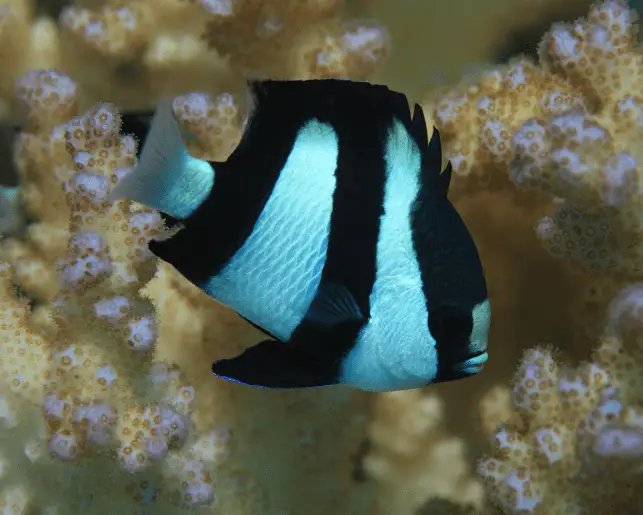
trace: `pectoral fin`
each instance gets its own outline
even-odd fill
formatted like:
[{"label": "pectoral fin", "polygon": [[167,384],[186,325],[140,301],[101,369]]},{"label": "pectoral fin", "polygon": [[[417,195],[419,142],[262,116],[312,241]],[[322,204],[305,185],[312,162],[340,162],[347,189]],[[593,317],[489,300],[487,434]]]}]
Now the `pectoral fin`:
[{"label": "pectoral fin", "polygon": [[332,327],[350,321],[363,321],[364,317],[356,300],[348,288],[341,284],[327,283],[320,286],[317,294],[306,314],[306,321],[312,324],[322,327]]}]

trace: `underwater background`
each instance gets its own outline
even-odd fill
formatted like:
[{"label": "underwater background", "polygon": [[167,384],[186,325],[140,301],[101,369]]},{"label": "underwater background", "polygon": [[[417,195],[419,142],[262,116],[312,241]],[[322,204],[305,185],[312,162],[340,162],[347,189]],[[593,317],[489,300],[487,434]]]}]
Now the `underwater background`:
[{"label": "underwater background", "polygon": [[[638,40],[640,2],[568,0],[83,0],[0,0],[0,287],[0,511],[3,515],[196,514],[246,515],[643,514],[643,259],[643,56]],[[194,138],[185,143],[195,156],[224,161],[237,144],[246,107],[245,79],[343,77],[384,83],[422,105],[429,125],[441,130],[444,158],[455,166],[451,197],[476,241],[485,267],[493,313],[488,362],[483,373],[465,380],[403,392],[368,394],[341,387],[283,392],[252,389],[212,377],[210,362],[237,354],[263,336],[228,309],[216,303],[147,251],[147,242],[164,230],[158,212],[120,200],[112,205],[105,200],[110,187],[136,164],[136,141],[121,130],[121,114],[152,110],[158,98],[170,97],[181,124]]]}]

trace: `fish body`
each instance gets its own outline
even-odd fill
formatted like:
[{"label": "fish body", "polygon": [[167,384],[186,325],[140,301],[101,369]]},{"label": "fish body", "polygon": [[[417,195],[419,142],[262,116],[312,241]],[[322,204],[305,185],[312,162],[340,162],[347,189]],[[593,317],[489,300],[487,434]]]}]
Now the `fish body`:
[{"label": "fish body", "polygon": [[450,163],[441,174],[442,151],[437,129],[429,141],[422,109],[416,104],[412,116],[405,96],[384,86],[344,80],[322,79],[302,81],[265,81],[250,84],[255,105],[239,145],[225,162],[210,163],[188,156],[169,102],[159,105],[136,169],[117,184],[110,200],[125,197],[158,209],[184,226],[171,239],[150,242],[150,250],[215,299],[228,306],[271,337],[233,358],[214,362],[212,368],[215,375],[246,384],[272,388],[316,387],[340,383],[371,392],[414,388],[478,373],[486,360],[490,310],[483,270],[473,239],[447,196],[451,173]]}]

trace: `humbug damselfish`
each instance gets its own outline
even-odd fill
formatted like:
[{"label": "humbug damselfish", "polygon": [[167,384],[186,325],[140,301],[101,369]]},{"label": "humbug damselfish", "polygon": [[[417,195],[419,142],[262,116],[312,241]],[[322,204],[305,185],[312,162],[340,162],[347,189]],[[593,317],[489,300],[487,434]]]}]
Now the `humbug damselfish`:
[{"label": "humbug damselfish", "polygon": [[189,156],[181,140],[182,134],[169,102],[160,102],[135,170],[116,185],[109,200],[125,198],[156,208],[183,226],[171,239],[150,242],[150,250],[215,299],[233,309],[270,337],[234,358],[214,362],[212,369],[217,376],[252,386],[275,388],[317,387],[340,383],[368,391],[388,391],[413,388],[474,375],[487,360],[487,343],[491,312],[482,265],[470,233],[447,196],[451,175],[450,162],[441,173],[442,152],[439,133],[435,128],[429,141],[422,108],[416,104],[412,116],[405,96],[380,85],[346,80],[320,79],[296,81],[262,81],[249,84],[254,106],[239,145],[225,162],[208,162]]}]

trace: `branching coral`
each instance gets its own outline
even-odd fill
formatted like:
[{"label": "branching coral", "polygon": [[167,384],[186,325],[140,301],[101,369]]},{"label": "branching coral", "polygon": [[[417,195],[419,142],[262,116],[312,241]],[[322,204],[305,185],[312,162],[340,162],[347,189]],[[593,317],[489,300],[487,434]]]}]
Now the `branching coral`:
[{"label": "branching coral", "polygon": [[[75,83],[59,72],[52,70],[26,74],[19,84],[20,94],[30,106],[29,121],[18,140],[16,161],[21,175],[21,195],[32,220],[25,238],[9,237],[1,243],[0,385],[3,428],[0,437],[11,441],[12,452],[3,456],[4,480],[0,503],[13,503],[18,513],[39,510],[58,514],[88,509],[95,513],[177,513],[186,508],[209,512],[215,502],[223,512],[234,513],[348,513],[369,506],[368,489],[353,488],[350,456],[361,440],[365,419],[354,416],[367,405],[361,395],[340,389],[326,392],[261,392],[252,391],[211,377],[207,363],[217,356],[251,343],[255,331],[186,282],[166,265],[159,268],[146,243],[165,232],[158,212],[124,200],[112,205],[104,200],[111,187],[135,165],[137,141],[120,133],[120,113],[112,104],[100,104],[76,116]],[[233,96],[195,93],[174,100],[176,112],[194,149],[224,159],[238,140],[238,110]],[[321,473],[337,478],[313,490],[291,495],[285,485],[303,476],[311,482]],[[337,439],[329,426],[342,421],[343,435]],[[15,286],[38,303],[34,308]],[[259,442],[260,450],[237,442]],[[64,97],[65,103],[49,101]]]},{"label": "branching coral", "polygon": [[[251,70],[259,70],[271,77],[297,77],[304,78],[324,76],[364,78],[373,72],[375,66],[388,52],[388,40],[384,29],[372,22],[345,21],[338,18],[340,2],[336,0],[288,1],[269,1],[245,0],[235,3],[231,12],[216,16],[208,23],[207,39],[211,46],[231,56],[235,62]],[[204,7],[212,2],[203,1]]]},{"label": "branching coral", "polygon": [[418,390],[382,394],[376,404],[369,432],[371,449],[364,461],[365,472],[379,483],[378,497],[381,513],[401,514],[412,513],[427,500],[438,498],[464,504],[481,506],[484,498],[481,482],[471,476],[465,456],[465,442],[449,434],[444,425],[444,402],[435,395],[427,395]]},{"label": "branching coral", "polygon": [[324,76],[347,76],[365,79],[389,53],[389,42],[385,29],[374,21],[348,18],[341,3],[334,0],[272,2],[216,0],[131,0],[124,2],[69,3],[60,13],[58,21],[45,16],[34,17],[34,0],[3,0],[0,4],[0,55],[3,65],[0,71],[0,119],[19,113],[12,99],[14,82],[29,69],[57,68],[70,75],[80,85],[78,98],[83,109],[97,101],[111,101],[126,109],[151,107],[150,102],[160,95],[173,96],[196,90],[206,90],[211,93],[218,88],[240,88],[246,75],[297,78]]},{"label": "branching coral", "polygon": [[[510,192],[509,213],[489,201],[471,226],[477,240],[481,223],[492,233],[499,220],[533,223],[543,247],[542,264],[553,255],[595,276],[574,274],[591,304],[578,329],[603,335],[589,362],[571,367],[546,346],[525,353],[510,390],[494,389],[481,399],[482,424],[472,431],[492,435],[492,452],[478,463],[490,503],[484,505],[479,482],[469,476],[461,440],[450,435],[442,415],[465,403],[449,385],[444,402],[418,391],[377,396],[370,431],[366,432],[369,398],[340,388],[299,392],[275,392],[245,388],[211,377],[210,360],[237,353],[261,336],[147,252],[148,239],[167,236],[156,212],[126,201],[106,204],[106,192],[135,165],[138,141],[120,132],[119,108],[150,104],[158,95],[171,96],[191,154],[222,161],[237,144],[245,112],[235,83],[222,78],[248,72],[275,77],[366,76],[387,52],[388,41],[381,26],[344,19],[336,1],[298,2],[143,0],[94,8],[69,7],[60,15],[61,31],[45,19],[42,39],[35,39],[28,3],[8,2],[3,15],[21,23],[0,24],[1,48],[23,57],[45,40],[53,44],[41,57],[49,70],[26,71],[17,60],[7,61],[0,80],[17,81],[16,94],[28,108],[24,129],[17,138],[14,157],[20,176],[19,190],[0,193],[0,218],[14,229],[17,200],[30,221],[24,232],[14,231],[0,242],[0,507],[8,512],[180,513],[184,510],[230,514],[408,514],[422,504],[417,513],[611,513],[641,509],[636,498],[643,445],[641,418],[641,285],[624,283],[640,280],[640,80],[640,48],[635,46],[636,20],[619,0],[597,3],[584,21],[554,27],[543,40],[539,66],[523,58],[486,72],[449,92],[437,92],[423,101],[428,122],[440,128],[446,154],[457,170],[452,193],[466,217],[479,196]],[[501,272],[507,283],[522,275],[529,233],[502,237],[504,250],[521,245]],[[516,288],[515,297],[526,297],[519,324],[528,316],[545,326],[534,291]],[[352,470],[366,435],[371,445],[362,466],[369,480],[356,480]],[[490,291],[495,311],[502,286],[491,265]],[[491,367],[512,352],[493,341]],[[208,87],[191,88],[194,76],[208,77]],[[605,300],[617,295],[603,329]],[[117,93],[125,83],[136,93],[126,99]],[[508,313],[498,310],[494,324],[507,323]],[[373,506],[372,486],[379,487],[378,508]],[[555,306],[558,295],[547,291],[545,299]],[[98,97],[118,104],[101,103],[85,110]]]},{"label": "branching coral", "polygon": [[[641,134],[641,49],[636,43],[637,17],[620,1],[608,0],[595,4],[587,18],[570,25],[555,25],[541,42],[539,66],[522,58],[447,93],[437,92],[424,103],[431,120],[442,131],[447,158],[452,160],[458,175],[455,194],[464,199],[476,189],[538,191],[538,203],[531,196],[529,210],[534,213],[552,209],[553,213],[534,224],[537,236],[549,253],[594,276],[576,274],[585,278],[587,308],[577,320],[578,332],[603,333],[590,361],[572,368],[546,346],[526,351],[514,379],[511,408],[492,413],[488,404],[482,406],[485,427],[492,432],[493,454],[480,461],[479,472],[486,478],[490,499],[505,513],[617,513],[641,511],[636,494],[640,475],[640,412],[641,408],[640,361],[640,284],[627,285],[613,302],[605,320],[602,310],[624,283],[640,280],[641,242],[640,138]],[[498,419],[507,423],[493,430]]]},{"label": "branching coral", "polygon": [[55,21],[47,18],[34,19],[33,7],[32,2],[21,0],[6,0],[0,3],[0,61],[2,65],[0,69],[0,120],[8,116],[11,105],[7,102],[13,93],[13,84],[25,71],[34,68],[60,67],[59,34]]},{"label": "branching coral", "polygon": [[[23,133],[37,144],[54,139],[70,153],[57,155],[57,167],[67,167],[63,197],[67,206],[68,243],[58,261],[59,275],[49,281],[60,284],[55,299],[46,307],[51,323],[41,328],[31,319],[27,303],[14,295],[13,284],[20,278],[12,276],[16,251],[9,246],[2,269],[2,392],[12,415],[9,426],[19,426],[26,421],[31,423],[28,459],[33,463],[30,470],[53,465],[52,460],[71,463],[63,478],[75,485],[64,498],[37,481],[52,480],[35,472],[24,487],[29,495],[28,506],[68,511],[81,504],[95,511],[111,512],[126,501],[143,506],[153,498],[162,512],[165,506],[198,505],[213,502],[212,462],[194,458],[187,443],[191,430],[190,416],[195,389],[184,381],[177,369],[152,359],[157,336],[157,321],[152,303],[137,292],[154,273],[146,243],[163,228],[158,214],[150,210],[130,211],[124,205],[112,206],[105,202],[105,195],[118,176],[134,164],[136,144],[131,137],[119,136],[119,115],[110,105],[102,105],[68,122],[48,97],[69,94],[70,79],[53,72],[28,74],[20,87],[31,90],[32,119],[47,117],[48,124],[39,123],[33,133]],[[49,223],[55,233],[65,234],[61,209]],[[120,494],[113,500],[114,491],[93,491],[101,480],[109,479]],[[37,274],[18,265],[30,288],[39,282]],[[32,246],[46,254],[52,247],[36,243]],[[199,441],[198,435],[192,435],[192,446]],[[117,472],[119,468],[138,476]],[[36,163],[42,166],[50,155]]]},{"label": "branching coral", "polygon": [[574,368],[560,366],[547,348],[537,348],[526,353],[515,376],[512,403],[521,416],[520,423],[507,425],[496,430],[494,438],[494,454],[480,461],[479,471],[488,481],[493,500],[499,503],[505,513],[539,513],[556,514],[579,513],[608,514],[640,511],[641,461],[643,454],[643,406],[641,316],[643,293],[641,285],[626,288],[611,306],[609,330],[595,352],[593,360]]},{"label": "branching coral", "polygon": [[208,92],[193,92],[175,98],[173,104],[174,111],[181,122],[184,129],[190,136],[186,141],[186,146],[190,154],[196,157],[213,161],[225,159],[236,146],[239,139],[239,129],[244,120],[241,119],[239,106],[234,96],[228,93],[223,93],[214,98]]},{"label": "branching coral", "polygon": [[640,196],[638,192],[640,150],[637,144],[641,135],[641,54],[636,45],[636,17],[622,2],[611,0],[595,6],[586,20],[570,26],[555,26],[540,44],[541,64],[539,68],[527,61],[519,59],[507,68],[488,72],[478,83],[426,104],[437,126],[444,129],[447,153],[459,174],[477,177],[500,172],[508,175],[518,188],[535,188],[557,199],[555,215],[541,220],[536,233],[554,256],[564,258],[585,269],[633,277],[640,276]]}]

